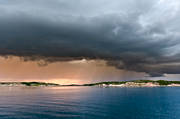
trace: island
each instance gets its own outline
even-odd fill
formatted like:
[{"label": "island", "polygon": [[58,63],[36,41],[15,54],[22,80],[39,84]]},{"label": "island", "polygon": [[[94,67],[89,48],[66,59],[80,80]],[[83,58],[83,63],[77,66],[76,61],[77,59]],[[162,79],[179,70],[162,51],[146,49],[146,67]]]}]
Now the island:
[{"label": "island", "polygon": [[27,87],[33,86],[37,87],[38,86],[62,86],[60,87],[65,86],[90,86],[107,87],[154,87],[167,86],[171,87],[180,86],[180,81],[174,81],[158,80],[157,81],[151,80],[135,80],[131,81],[118,81],[102,82],[88,84],[84,84],[80,85],[78,84],[62,85],[53,83],[37,82],[0,82],[0,86],[29,86]]},{"label": "island", "polygon": [[118,82],[120,81],[108,82],[103,82],[88,84],[84,84],[84,86],[93,86],[108,87],[153,87],[168,86],[172,86],[170,87],[176,86],[180,86],[180,81],[174,81],[158,80],[157,81],[151,80],[136,80],[132,81],[122,81]]},{"label": "island", "polygon": [[0,82],[0,86],[61,86],[58,84],[52,83],[38,82]]}]

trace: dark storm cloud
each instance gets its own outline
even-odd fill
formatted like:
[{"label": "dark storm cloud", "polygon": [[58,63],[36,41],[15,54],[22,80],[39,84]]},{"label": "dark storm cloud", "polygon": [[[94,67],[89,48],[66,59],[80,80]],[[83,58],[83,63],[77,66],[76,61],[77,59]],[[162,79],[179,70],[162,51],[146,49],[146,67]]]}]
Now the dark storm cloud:
[{"label": "dark storm cloud", "polygon": [[180,43],[180,25],[178,21],[180,17],[179,12],[179,0],[154,0],[150,1],[138,0],[133,1],[131,0],[124,1],[114,0],[113,1],[105,0],[92,1],[86,0],[37,0],[8,0],[4,1],[0,0],[0,8],[1,12],[0,17],[0,54],[4,56],[7,55],[15,55],[25,57],[25,60],[37,60],[42,58],[50,62],[62,60],[64,61],[84,58],[91,59],[102,59],[107,61],[107,63],[121,69],[130,70],[149,73],[152,76],[161,76],[165,73],[171,73],[175,74],[180,72],[179,70],[180,66],[178,63],[180,58],[178,55],[180,51],[179,47]]}]

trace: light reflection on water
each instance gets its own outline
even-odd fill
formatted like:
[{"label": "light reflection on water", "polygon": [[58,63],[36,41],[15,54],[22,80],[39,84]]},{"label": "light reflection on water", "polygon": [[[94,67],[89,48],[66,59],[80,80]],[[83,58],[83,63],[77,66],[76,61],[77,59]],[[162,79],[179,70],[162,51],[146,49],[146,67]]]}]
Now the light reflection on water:
[{"label": "light reflection on water", "polygon": [[179,119],[180,115],[180,87],[148,88],[111,88],[89,87],[0,87],[0,119]]}]

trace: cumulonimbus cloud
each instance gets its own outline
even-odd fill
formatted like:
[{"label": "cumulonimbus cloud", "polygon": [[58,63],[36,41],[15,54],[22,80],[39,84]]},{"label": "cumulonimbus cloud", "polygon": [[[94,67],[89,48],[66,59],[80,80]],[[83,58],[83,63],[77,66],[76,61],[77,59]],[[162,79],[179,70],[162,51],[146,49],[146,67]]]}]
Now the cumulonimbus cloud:
[{"label": "cumulonimbus cloud", "polygon": [[5,1],[0,1],[0,8],[1,12],[0,19],[0,54],[3,56],[12,55],[21,56],[28,60],[37,60],[42,58],[50,62],[63,60],[64,61],[86,58],[87,59],[102,59],[107,61],[107,64],[112,65],[118,68],[122,69],[148,73],[152,76],[160,76],[165,73],[180,74],[179,68],[180,68],[179,60],[180,30],[180,14],[179,16],[180,2],[177,0],[157,0],[147,1],[137,0],[133,1],[129,0],[125,1],[119,0],[110,1],[106,0],[93,1],[85,0],[80,0],[76,1],[72,0],[30,0],[32,1],[24,0],[14,0],[16,1],[7,0]]}]

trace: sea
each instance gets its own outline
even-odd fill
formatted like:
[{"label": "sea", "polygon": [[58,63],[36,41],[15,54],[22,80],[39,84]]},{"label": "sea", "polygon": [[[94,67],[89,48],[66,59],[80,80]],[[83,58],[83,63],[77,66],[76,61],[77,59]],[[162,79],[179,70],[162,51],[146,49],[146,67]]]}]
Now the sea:
[{"label": "sea", "polygon": [[180,87],[142,87],[135,88],[109,87],[98,87],[68,86],[66,87],[0,87],[0,119],[180,119]]}]

